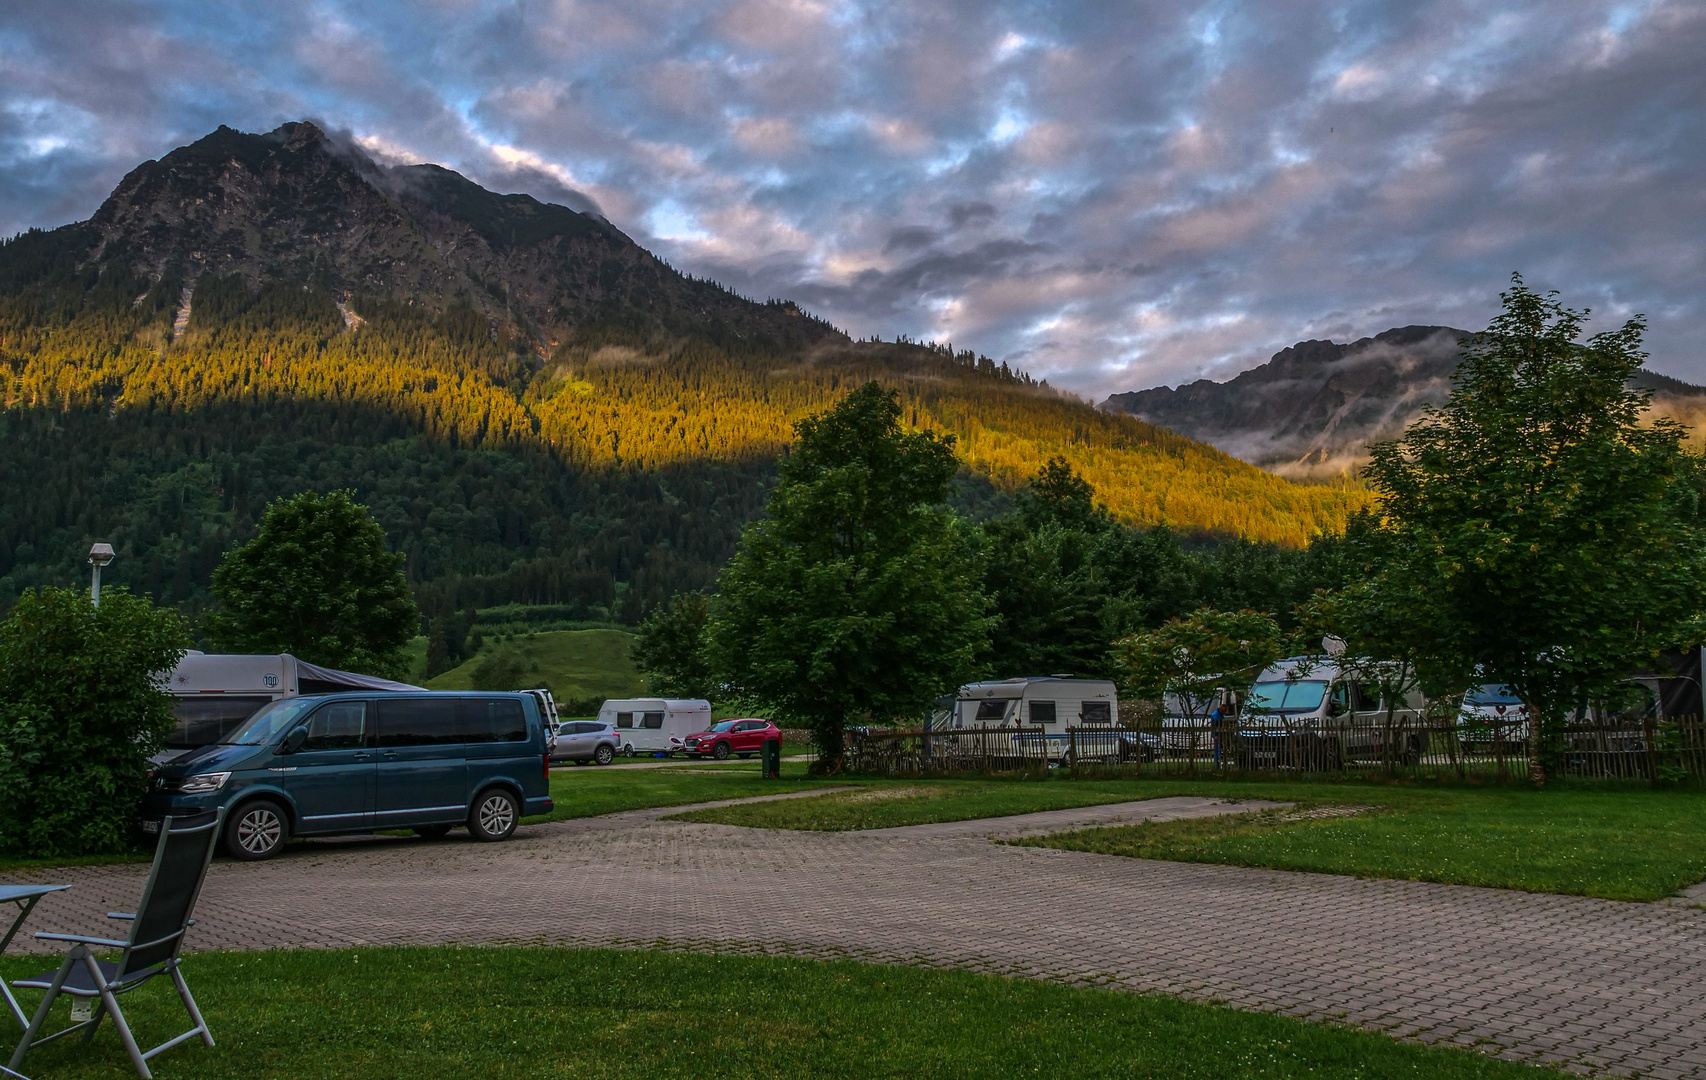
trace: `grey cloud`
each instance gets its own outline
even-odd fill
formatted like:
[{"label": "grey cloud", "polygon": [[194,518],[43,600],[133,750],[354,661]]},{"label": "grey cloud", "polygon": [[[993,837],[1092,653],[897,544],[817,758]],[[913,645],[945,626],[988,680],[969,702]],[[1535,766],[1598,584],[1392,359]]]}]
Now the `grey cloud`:
[{"label": "grey cloud", "polygon": [[829,6],[806,0],[637,0],[621,5],[548,0],[408,6],[335,0],[245,0],[225,6],[22,0],[0,10],[0,231],[85,217],[128,167],[225,122],[253,130],[315,114],[382,160],[434,160],[488,185],[600,212],[678,266],[758,296],[789,296],[854,332],[954,340],[1091,395],[1233,373],[1304,337],[1354,338],[1412,322],[1480,326],[1511,269],[1612,321],[1649,311],[1655,368],[1700,380],[1706,275],[1706,13],[1689,0],[1660,0],[1636,10],[1610,0],[1289,2],[1260,5],[914,0]]}]

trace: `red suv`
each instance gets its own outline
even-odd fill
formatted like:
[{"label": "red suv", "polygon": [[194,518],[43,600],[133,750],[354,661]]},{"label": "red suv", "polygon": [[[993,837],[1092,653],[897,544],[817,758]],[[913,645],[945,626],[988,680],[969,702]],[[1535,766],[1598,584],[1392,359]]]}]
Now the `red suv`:
[{"label": "red suv", "polygon": [[771,722],[761,719],[737,719],[718,722],[706,731],[688,736],[684,742],[684,750],[690,756],[711,757],[718,760],[723,760],[734,754],[747,759],[760,751],[766,739],[781,739],[781,733]]}]

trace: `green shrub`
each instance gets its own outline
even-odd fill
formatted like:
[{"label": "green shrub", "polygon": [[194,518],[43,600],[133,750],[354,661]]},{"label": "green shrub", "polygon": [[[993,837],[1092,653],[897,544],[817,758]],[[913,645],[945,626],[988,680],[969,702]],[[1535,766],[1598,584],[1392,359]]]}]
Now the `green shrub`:
[{"label": "green shrub", "polygon": [[172,701],[155,680],[176,665],[191,637],[180,615],[118,589],[105,592],[98,610],[80,590],[49,588],[25,592],[0,626],[0,852],[47,858],[123,850],[130,842],[135,812],[146,787],[148,759],[173,725]]}]

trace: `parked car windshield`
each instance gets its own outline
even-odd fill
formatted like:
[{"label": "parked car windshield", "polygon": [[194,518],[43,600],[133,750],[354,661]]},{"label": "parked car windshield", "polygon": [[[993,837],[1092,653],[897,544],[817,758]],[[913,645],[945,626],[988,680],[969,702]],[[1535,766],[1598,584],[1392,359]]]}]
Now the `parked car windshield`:
[{"label": "parked car windshield", "polygon": [[732,729],[736,721],[732,720],[727,720],[713,725],[709,730],[715,732],[719,732],[728,731]]},{"label": "parked car windshield", "polygon": [[1292,681],[1258,682],[1252,687],[1247,699],[1247,709],[1271,712],[1312,711],[1319,708],[1327,688],[1326,681],[1308,680]]},{"label": "parked car windshield", "polygon": [[1520,705],[1524,703],[1504,684],[1484,684],[1470,691],[1466,698],[1466,704],[1480,706],[1503,705]]},{"label": "parked car windshield", "polygon": [[226,745],[265,745],[280,739],[318,699],[299,697],[274,701],[253,715],[248,721],[225,736],[220,742]]}]

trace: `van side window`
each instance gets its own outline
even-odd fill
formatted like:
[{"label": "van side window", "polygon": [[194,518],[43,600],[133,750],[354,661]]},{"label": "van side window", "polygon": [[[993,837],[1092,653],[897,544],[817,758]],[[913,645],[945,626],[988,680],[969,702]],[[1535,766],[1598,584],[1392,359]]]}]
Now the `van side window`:
[{"label": "van side window", "polygon": [[645,712],[642,717],[642,727],[646,729],[660,729],[663,727],[664,713],[660,712]]},{"label": "van side window", "polygon": [[378,714],[378,746],[395,747],[460,743],[462,739],[457,729],[456,700],[452,698],[386,698],[376,702]]},{"label": "van side window", "polygon": [[512,699],[482,699],[460,698],[457,715],[462,740],[471,743],[524,741],[527,737],[525,715],[519,701]]},{"label": "van side window", "polygon": [[1056,723],[1056,704],[1052,701],[1031,701],[1029,709],[1031,722],[1039,725]]},{"label": "van side window", "polygon": [[1096,724],[1111,724],[1111,704],[1106,701],[1085,701],[1081,703],[1080,718],[1083,723]]},{"label": "van side window", "polygon": [[619,728],[632,728],[634,725],[634,714],[631,712],[618,712],[616,715],[616,726]]},{"label": "van side window", "polygon": [[315,711],[308,720],[308,737],[302,747],[302,751],[316,751],[358,749],[366,746],[366,729],[367,703],[363,701],[339,701],[326,704]]},{"label": "van side window", "polygon": [[1349,687],[1343,683],[1335,683],[1332,688],[1328,713],[1332,716],[1342,715],[1347,709],[1349,705]]},{"label": "van side window", "polygon": [[1006,699],[986,699],[979,703],[976,719],[980,724],[991,722],[1000,723],[1005,717],[1008,703]]},{"label": "van side window", "polygon": [[1380,708],[1379,695],[1375,688],[1366,685],[1359,682],[1351,685],[1351,696],[1353,711],[1372,711]]}]

